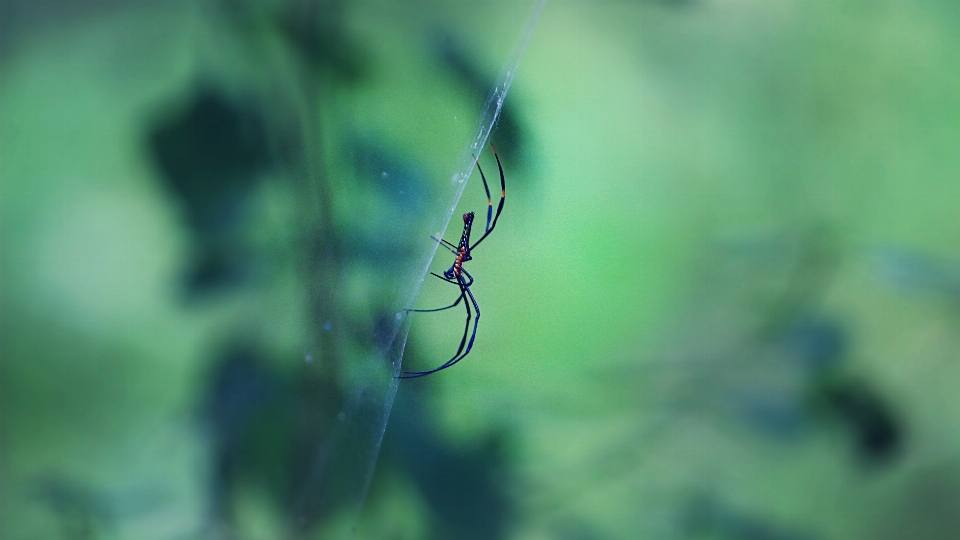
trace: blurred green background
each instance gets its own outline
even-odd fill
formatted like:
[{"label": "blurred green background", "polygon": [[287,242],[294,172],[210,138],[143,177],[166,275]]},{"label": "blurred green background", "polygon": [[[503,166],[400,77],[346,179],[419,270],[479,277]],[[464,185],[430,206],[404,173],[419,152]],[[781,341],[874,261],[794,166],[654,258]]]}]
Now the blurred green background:
[{"label": "blurred green background", "polygon": [[[507,200],[499,226],[468,264],[483,317],[472,354],[450,370],[398,384],[393,378],[404,342],[403,369],[430,369],[450,358],[464,329],[460,310],[403,317],[403,308],[444,306],[456,297],[447,283],[421,277],[435,246],[429,237],[454,215],[445,238],[456,243],[461,212],[485,213],[486,199],[475,174],[456,209],[454,176],[470,149],[484,102],[526,35],[534,2],[343,2],[336,0],[209,0],[202,2],[8,0],[0,3],[0,533],[3,539],[367,538],[372,539],[960,539],[960,183],[960,6],[948,0],[651,0],[548,3],[538,21],[492,138],[505,167]],[[453,259],[441,249],[429,269],[442,273]],[[490,151],[479,160],[489,177],[496,169]]]}]

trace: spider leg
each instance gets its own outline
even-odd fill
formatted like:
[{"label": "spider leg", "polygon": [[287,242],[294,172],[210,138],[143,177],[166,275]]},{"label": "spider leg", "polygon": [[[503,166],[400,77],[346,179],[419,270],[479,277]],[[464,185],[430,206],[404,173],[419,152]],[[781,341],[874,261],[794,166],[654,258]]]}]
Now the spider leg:
[{"label": "spider leg", "polygon": [[452,308],[459,304],[463,297],[462,293],[453,304],[444,307],[432,309],[405,309],[405,311],[410,312],[419,312],[423,313],[428,312],[436,312],[441,311]]},{"label": "spider leg", "polygon": [[[409,312],[435,312],[445,310],[457,306],[464,297],[461,289],[461,293],[455,302],[450,305],[441,308],[429,309],[413,309],[411,308],[403,310]],[[459,284],[459,282],[454,280],[449,280],[442,276],[435,273],[431,272],[431,274],[440,279],[449,283]],[[471,283],[472,285],[472,278]]]},{"label": "spider leg", "polygon": [[480,311],[479,306],[468,286],[464,285],[464,289],[475,309],[476,313],[473,323],[473,329],[472,334],[466,349],[460,356],[460,357],[448,365],[452,365],[458,362],[468,355],[472,348],[476,337],[480,316]]},{"label": "spider leg", "polygon": [[[420,377],[434,373],[452,366],[467,356],[471,350],[475,339],[480,316],[480,309],[471,291],[460,276],[461,296],[468,295],[471,303],[465,303],[467,314],[467,319],[465,327],[464,334],[457,352],[451,359],[444,364],[434,369],[420,372],[404,372],[399,378],[415,378]],[[464,344],[470,325],[471,313],[469,304],[472,303],[476,311],[476,315],[473,322],[473,331],[464,351]]]},{"label": "spider leg", "polygon": [[457,284],[458,282],[454,280],[446,278],[445,276],[442,276],[433,272],[429,272],[432,273],[430,274],[444,281],[451,283]]},{"label": "spider leg", "polygon": [[441,238],[437,238],[431,235],[431,238],[448,248],[452,253],[457,254],[457,246],[453,245],[452,243]]},{"label": "spider leg", "polygon": [[[465,286],[464,291],[469,297],[476,311],[476,316],[473,322],[473,330],[469,341],[465,350],[461,353],[463,346],[463,339],[461,342],[461,347],[456,355],[443,365],[423,374],[428,374],[448,368],[456,364],[468,355],[472,349],[475,339],[480,316],[480,312],[479,307],[469,288]],[[465,329],[464,340],[466,337],[466,331],[469,326],[469,315],[468,316],[468,323]],[[469,305],[467,311],[469,313]]]},{"label": "spider leg", "polygon": [[[466,337],[468,332],[472,313],[471,312],[469,303],[465,301],[464,302],[466,313],[466,317],[464,333],[456,353],[451,360],[456,358],[461,355],[466,341]],[[465,299],[469,290],[462,280],[462,277],[458,277],[458,284],[461,290],[461,299]],[[450,361],[438,368],[430,372],[441,370],[448,366]]]},{"label": "spider leg", "polygon": [[[469,302],[464,302],[466,310],[466,322],[462,338],[456,353],[449,361],[439,367],[425,371],[404,371],[396,378],[401,379],[406,379],[422,377],[436,372],[446,368],[462,358],[461,352],[463,351],[467,338],[472,314],[470,308]],[[465,298],[466,294],[468,290],[461,280],[460,284],[461,288],[461,299]]]},{"label": "spider leg", "polygon": [[[445,277],[432,272],[431,274],[446,282],[455,284],[459,284],[459,281],[452,279],[448,279]],[[461,267],[461,271],[468,276],[470,280],[468,283],[464,284],[469,287],[473,284],[473,280],[472,276],[463,269]]]},{"label": "spider leg", "polygon": [[[504,205],[505,197],[505,183],[504,174],[501,163],[497,154],[495,147],[491,144],[498,166],[500,176],[501,190],[501,196],[496,213],[491,224],[490,219],[490,215],[492,212],[492,201],[487,183],[481,169],[481,176],[488,199],[488,217],[487,226],[484,233],[469,249],[471,250],[481,243],[494,229],[501,214]],[[479,162],[477,165],[479,170]]]},{"label": "spider leg", "polygon": [[488,206],[487,219],[486,224],[485,231],[489,231],[492,216],[492,212],[493,208],[492,204],[492,200],[488,184],[485,178],[485,176],[480,165],[477,160],[475,163],[480,173],[483,185],[488,201]]}]

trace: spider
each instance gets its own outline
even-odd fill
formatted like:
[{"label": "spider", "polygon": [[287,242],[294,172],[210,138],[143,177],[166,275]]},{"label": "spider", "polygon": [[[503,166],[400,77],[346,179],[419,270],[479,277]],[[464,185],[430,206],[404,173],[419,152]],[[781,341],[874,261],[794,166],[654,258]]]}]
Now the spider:
[{"label": "spider", "polygon": [[[460,294],[451,305],[434,309],[408,309],[409,312],[437,312],[455,307],[463,300],[466,312],[466,321],[463,335],[457,351],[451,359],[437,368],[425,371],[404,371],[396,378],[405,379],[422,377],[443,370],[457,363],[469,354],[473,346],[480,317],[480,309],[470,287],[474,282],[474,278],[462,267],[465,262],[472,260],[472,252],[494,229],[504,206],[505,194],[505,183],[503,169],[495,148],[491,145],[496,159],[500,176],[501,196],[495,215],[493,211],[493,204],[489,188],[483,172],[478,162],[476,162],[488,201],[487,221],[483,235],[471,244],[470,238],[475,212],[468,212],[463,215],[464,228],[459,243],[455,245],[443,239],[433,238],[451,251],[456,257],[452,265],[440,275],[431,271],[432,275],[444,281],[459,286]],[[470,334],[471,319],[473,319],[473,330]],[[471,310],[471,304],[476,312],[475,318]],[[470,336],[469,343],[467,339],[468,332]]]}]

